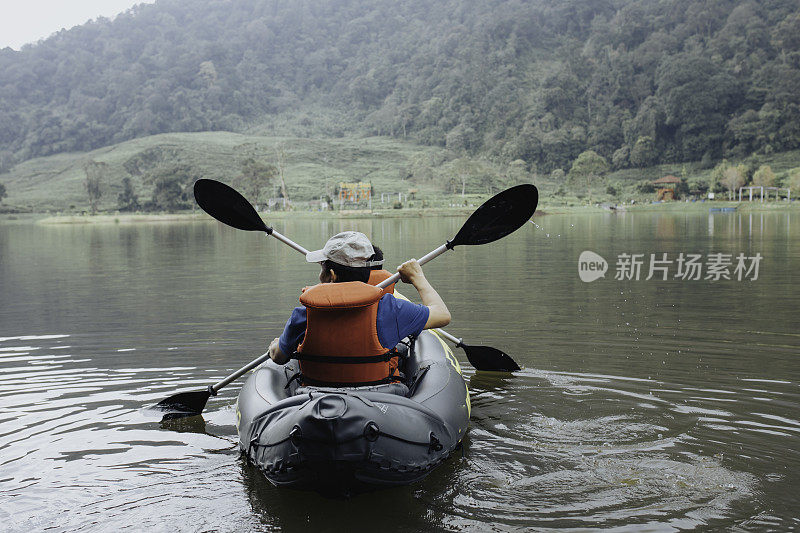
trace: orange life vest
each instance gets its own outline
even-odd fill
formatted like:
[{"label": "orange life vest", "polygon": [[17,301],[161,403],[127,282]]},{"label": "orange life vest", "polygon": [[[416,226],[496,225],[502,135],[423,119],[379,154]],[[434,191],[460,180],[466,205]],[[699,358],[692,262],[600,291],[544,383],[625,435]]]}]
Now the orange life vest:
[{"label": "orange life vest", "polygon": [[397,356],[393,350],[388,350],[381,345],[377,333],[377,316],[378,304],[384,293],[381,289],[361,282],[344,282],[319,284],[304,291],[300,298],[307,311],[307,318],[305,336],[294,357],[300,360],[301,381],[307,385],[352,387],[388,383],[399,377]]},{"label": "orange life vest", "polygon": [[[370,285],[376,285],[389,278],[392,274],[385,270],[371,270],[369,279],[367,283]],[[389,294],[394,294],[394,290],[396,283],[394,283],[383,289],[384,293]]]}]

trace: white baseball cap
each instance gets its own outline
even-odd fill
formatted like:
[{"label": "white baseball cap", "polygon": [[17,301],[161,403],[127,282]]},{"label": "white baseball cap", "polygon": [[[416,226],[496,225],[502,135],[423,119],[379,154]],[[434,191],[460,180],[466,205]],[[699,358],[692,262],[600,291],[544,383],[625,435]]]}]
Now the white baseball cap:
[{"label": "white baseball cap", "polygon": [[371,261],[370,258],[375,254],[374,249],[368,238],[363,233],[352,231],[346,231],[335,235],[329,239],[321,250],[310,251],[306,255],[307,262],[321,262],[328,260],[349,267],[369,267],[381,265],[383,261]]}]

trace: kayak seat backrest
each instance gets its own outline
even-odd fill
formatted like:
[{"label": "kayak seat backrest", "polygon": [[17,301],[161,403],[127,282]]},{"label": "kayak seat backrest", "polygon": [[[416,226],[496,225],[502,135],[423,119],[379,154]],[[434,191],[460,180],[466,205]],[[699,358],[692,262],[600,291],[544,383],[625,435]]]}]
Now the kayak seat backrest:
[{"label": "kayak seat backrest", "polygon": [[408,388],[404,383],[391,383],[373,386],[358,387],[338,388],[325,387],[303,386],[297,388],[294,395],[303,395],[316,392],[333,392],[340,391],[363,392],[378,392],[386,394],[390,394],[407,397],[409,392]]}]

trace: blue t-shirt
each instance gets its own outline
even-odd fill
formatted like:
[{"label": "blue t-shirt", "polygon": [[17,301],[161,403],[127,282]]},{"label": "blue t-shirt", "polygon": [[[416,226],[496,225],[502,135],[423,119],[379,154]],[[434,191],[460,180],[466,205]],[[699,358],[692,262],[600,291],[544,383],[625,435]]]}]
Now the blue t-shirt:
[{"label": "blue t-shirt", "polygon": [[[390,294],[386,294],[379,300],[376,323],[378,339],[381,345],[388,350],[394,348],[399,341],[408,335],[419,335],[424,328],[429,316],[429,307],[408,301],[399,299]],[[292,354],[303,340],[306,327],[306,307],[296,307],[289,319],[279,340],[279,345],[282,352],[288,355]]]}]

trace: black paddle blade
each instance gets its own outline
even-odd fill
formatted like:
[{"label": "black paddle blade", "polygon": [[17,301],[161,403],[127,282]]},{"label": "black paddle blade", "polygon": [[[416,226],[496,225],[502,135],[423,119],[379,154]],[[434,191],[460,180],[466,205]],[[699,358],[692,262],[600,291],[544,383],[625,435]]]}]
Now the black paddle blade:
[{"label": "black paddle blade", "polygon": [[202,391],[196,391],[180,393],[167,398],[156,404],[152,409],[164,412],[164,419],[170,419],[194,416],[201,414],[211,394],[207,389]]},{"label": "black paddle blade", "polygon": [[511,372],[520,370],[519,366],[509,355],[502,351],[492,347],[478,346],[472,346],[461,343],[459,346],[463,348],[470,363],[476,370],[487,371],[496,371]]},{"label": "black paddle blade", "polygon": [[538,189],[529,183],[512,187],[499,193],[488,200],[477,209],[468,219],[451,242],[452,246],[461,245],[477,245],[489,243],[502,238],[523,226],[533,215],[538,203]]},{"label": "black paddle blade", "polygon": [[257,213],[255,209],[241,194],[231,187],[218,181],[209,179],[200,179],[194,185],[194,194],[197,204],[207,213],[219,221],[235,228],[250,231],[264,231],[271,234],[272,229],[267,226]]}]

